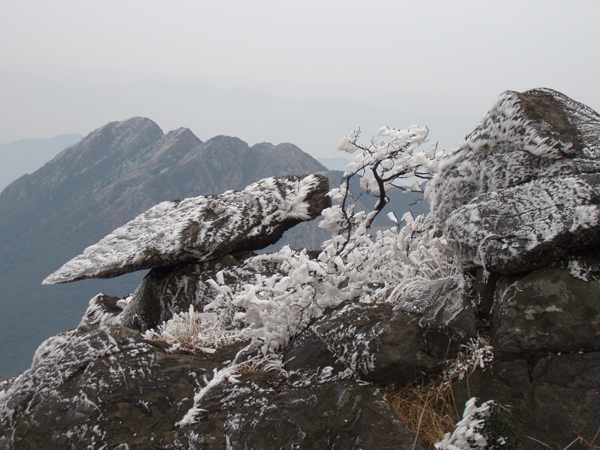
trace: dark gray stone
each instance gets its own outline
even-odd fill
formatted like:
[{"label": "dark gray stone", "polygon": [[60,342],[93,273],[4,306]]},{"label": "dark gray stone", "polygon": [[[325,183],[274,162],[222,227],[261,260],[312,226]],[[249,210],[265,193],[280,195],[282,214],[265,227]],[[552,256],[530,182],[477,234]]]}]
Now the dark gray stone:
[{"label": "dark gray stone", "polygon": [[469,333],[457,335],[451,327],[432,327],[424,328],[419,325],[420,316],[408,314],[401,311],[394,312],[391,304],[374,304],[346,303],[321,318],[287,348],[284,359],[295,357],[288,365],[290,369],[298,367],[309,367],[313,370],[326,364],[336,368],[334,362],[343,364],[365,380],[383,384],[409,382],[419,377],[422,372],[432,373],[441,370],[443,362],[446,358],[455,356],[463,343],[475,335],[474,321],[472,310],[466,310],[463,316],[457,316],[457,322],[450,324],[464,326],[469,329]]},{"label": "dark gray stone", "polygon": [[211,389],[203,399],[197,422],[189,426],[176,426],[193,405],[194,394],[213,377],[213,371],[224,367],[244,345],[225,348],[210,356],[167,352],[164,343],[143,340],[133,329],[114,327],[84,327],[55,336],[41,346],[31,368],[0,392],[0,448],[13,450],[102,448],[173,449],[272,449],[289,448],[322,449],[333,448],[356,449],[410,449],[416,436],[395,416],[379,391],[368,384],[359,385],[351,378],[342,379],[299,373],[287,378],[255,370],[241,375],[238,383],[223,382]]},{"label": "dark gray stone", "polygon": [[[483,372],[477,371],[463,381],[453,384],[454,397],[458,405],[462,405],[472,396],[478,397],[480,401],[495,400],[509,409],[501,414],[503,419],[515,427],[525,449],[539,448],[540,444],[533,439],[549,445],[556,444],[558,448],[565,448],[580,436],[592,442],[600,426],[600,365],[600,352],[582,354],[576,353],[559,355],[543,358],[532,366],[522,359],[513,361],[496,363],[491,370]],[[581,441],[568,448],[577,450],[590,449]]]},{"label": "dark gray stone", "polygon": [[573,277],[567,268],[547,267],[532,272],[524,276],[504,277],[498,282],[495,295],[495,307],[492,325],[493,346],[504,352],[514,354],[522,354],[575,351],[582,349],[600,349],[600,281],[586,281]]},{"label": "dark gray stone", "polygon": [[504,273],[518,273],[545,266],[571,252],[600,244],[600,198],[598,194],[599,175],[546,178],[482,195],[454,211],[445,222],[445,235],[463,260],[482,266],[489,271]]},{"label": "dark gray stone", "polygon": [[215,281],[217,272],[223,271],[224,282],[233,287],[243,282],[250,282],[255,279],[258,267],[249,268],[244,266],[244,261],[253,256],[254,252],[245,252],[226,256],[202,263],[182,264],[169,267],[152,269],[146,276],[132,296],[131,301],[124,310],[121,316],[121,324],[142,331],[153,328],[163,322],[172,318],[175,313],[187,312],[192,305],[195,311],[200,311],[217,296],[219,292],[207,282],[211,279]]},{"label": "dark gray stone", "polygon": [[[363,449],[384,450],[411,449],[416,441],[415,449],[425,449],[424,445],[415,436],[394,414],[380,392],[366,384],[360,385],[350,379],[334,381],[316,380],[309,383],[292,378],[286,383],[269,374],[255,373],[241,377],[239,385],[221,384],[203,403],[208,421],[220,416],[225,419],[224,426],[227,441],[233,449],[351,449],[356,450]],[[227,413],[223,413],[223,399],[226,399]]]}]

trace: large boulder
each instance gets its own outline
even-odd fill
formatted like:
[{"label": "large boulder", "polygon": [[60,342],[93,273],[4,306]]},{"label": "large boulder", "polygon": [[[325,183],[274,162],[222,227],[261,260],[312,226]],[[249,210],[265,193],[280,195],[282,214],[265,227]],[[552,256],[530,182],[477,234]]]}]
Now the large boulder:
[{"label": "large boulder", "polygon": [[482,266],[491,272],[514,273],[541,267],[573,250],[599,244],[598,231],[600,221],[598,188],[600,167],[600,116],[589,108],[549,89],[538,89],[521,93],[509,91],[502,94],[477,127],[445,160],[427,189],[434,223],[442,230],[464,263]]},{"label": "large boulder", "polygon": [[463,405],[471,397],[478,397],[481,401],[494,400],[504,407],[500,420],[515,427],[517,436],[521,439],[524,448],[529,449],[540,448],[540,442],[553,448],[565,448],[571,444],[570,449],[582,450],[591,448],[578,440],[578,435],[591,442],[596,438],[596,445],[600,423],[600,376],[600,352],[578,353],[546,356],[536,361],[521,359],[496,363],[491,371],[478,371],[461,381],[453,384],[453,393],[457,405]]},{"label": "large boulder", "polygon": [[494,346],[502,352],[520,355],[535,354],[547,354],[547,352],[564,352],[584,350],[600,350],[600,282],[595,280],[586,281],[572,275],[572,269],[557,267],[545,267],[522,276],[502,277],[496,284],[495,301],[492,322],[492,335]]},{"label": "large boulder", "polygon": [[359,375],[361,379],[385,385],[396,383],[407,383],[415,380],[424,372],[431,374],[441,371],[445,360],[455,356],[463,344],[475,336],[475,321],[472,308],[467,307],[448,324],[439,327],[431,326],[424,329],[420,324],[421,315],[394,311],[392,304],[363,304],[356,302],[347,302],[324,315],[312,325],[285,350],[286,367],[290,370],[309,369],[315,370],[324,365],[335,367],[340,364]]},{"label": "large boulder", "polygon": [[[0,391],[0,448],[15,450],[103,448],[191,449],[256,448],[267,450],[285,448],[331,448],[396,449],[411,448],[416,436],[393,414],[380,391],[370,385],[358,385],[354,379],[336,376],[327,371],[317,375],[298,373],[289,377],[246,366],[218,384],[214,381],[219,371],[228,366],[243,344],[222,348],[214,355],[167,352],[165,343],[145,340],[135,331],[124,327],[110,326],[96,327],[84,326],[49,339],[38,350],[31,368]],[[194,406],[193,420],[183,420]],[[201,390],[202,398],[198,405],[193,403]]]},{"label": "large boulder", "polygon": [[111,233],[96,244],[85,249],[84,253],[71,260],[44,280],[43,284],[64,283],[89,278],[108,278],[139,270],[174,265],[179,263],[210,260],[235,252],[260,249],[276,242],[286,230],[301,222],[316,218],[324,208],[332,205],[328,195],[328,179],[322,175],[296,176],[290,175],[264,179],[249,186],[242,192],[228,191],[218,196],[201,196],[178,201],[162,202]]},{"label": "large boulder", "polygon": [[538,179],[530,182],[495,192],[484,193],[453,212],[445,222],[445,234],[464,260],[482,266],[488,271],[504,273],[517,273],[545,266],[573,251],[600,244],[600,176],[596,174]]},{"label": "large boulder", "polygon": [[549,89],[535,89],[521,93],[508,90],[500,96],[478,125],[448,157],[440,166],[439,171],[427,187],[432,213],[437,224],[441,227],[452,212],[481,194],[497,191],[528,182],[535,179],[600,172],[600,116],[590,108],[556,91]]}]

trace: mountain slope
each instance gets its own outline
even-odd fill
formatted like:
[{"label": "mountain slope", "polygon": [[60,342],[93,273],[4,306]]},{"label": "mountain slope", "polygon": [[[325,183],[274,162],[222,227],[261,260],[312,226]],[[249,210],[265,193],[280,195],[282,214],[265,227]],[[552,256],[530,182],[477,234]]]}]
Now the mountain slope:
[{"label": "mountain slope", "polygon": [[190,130],[182,128],[166,134],[150,119],[136,117],[122,122],[113,122],[93,132],[81,141],[65,150],[33,174],[23,176],[0,193],[0,303],[3,313],[0,317],[0,338],[3,344],[0,354],[0,377],[16,374],[29,364],[34,349],[49,335],[77,325],[86,307],[86,301],[99,292],[105,291],[114,295],[123,295],[134,290],[143,274],[137,273],[106,281],[91,280],[72,285],[43,287],[39,283],[48,274],[114,229],[161,201],[210,194],[218,194],[230,189],[239,189],[263,177],[283,174],[325,172],[326,168],[292,144],[273,145],[265,143],[250,147],[238,138],[219,136],[202,143]]},{"label": "mountain slope", "polygon": [[25,139],[12,142],[5,144],[0,144],[0,191],[24,174],[33,172],[39,168],[46,162],[54,157],[58,152],[67,147],[72,145],[81,140],[82,136],[77,134],[67,134],[45,139]]}]

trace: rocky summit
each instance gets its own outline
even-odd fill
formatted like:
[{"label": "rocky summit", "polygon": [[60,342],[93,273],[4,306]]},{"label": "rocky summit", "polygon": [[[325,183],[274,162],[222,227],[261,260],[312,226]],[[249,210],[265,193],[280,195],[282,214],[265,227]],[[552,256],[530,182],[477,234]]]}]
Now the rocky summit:
[{"label": "rocky summit", "polygon": [[599,219],[598,174],[600,170],[600,118],[596,112],[558,92],[547,89],[538,89],[523,93],[509,92],[502,94],[477,127],[449,156],[429,187],[433,220],[443,228],[464,260],[497,272],[508,273],[541,267],[575,249],[597,244]]},{"label": "rocky summit", "polygon": [[[261,255],[254,254],[254,227],[243,228],[242,235],[228,232],[248,203],[266,201],[255,224],[269,225],[312,218],[328,206],[320,176],[288,177],[257,182],[246,191],[225,193],[216,197],[189,199],[191,215],[183,217],[177,209],[188,200],[156,206],[83,253],[56,282],[119,274],[120,266],[135,270],[147,253],[153,267],[133,294],[122,298],[101,293],[92,298],[78,328],[51,337],[38,348],[30,369],[0,385],[0,448],[13,449],[346,449],[422,449],[548,448],[596,449],[600,430],[600,276],[598,212],[600,160],[600,116],[583,105],[549,88],[503,93],[471,134],[453,151],[445,155],[426,192],[433,209],[427,217],[404,216],[404,225],[370,235],[358,225],[351,236],[338,235],[325,242],[320,252],[288,248]],[[209,234],[220,243],[216,252],[212,242],[196,237]],[[172,256],[183,247],[194,260]],[[186,240],[189,223],[195,223],[192,240]],[[147,237],[148,247],[139,246],[138,235]],[[161,225],[153,231],[147,226],[150,218]],[[208,209],[219,213],[200,219]],[[238,211],[228,215],[226,203]]]}]

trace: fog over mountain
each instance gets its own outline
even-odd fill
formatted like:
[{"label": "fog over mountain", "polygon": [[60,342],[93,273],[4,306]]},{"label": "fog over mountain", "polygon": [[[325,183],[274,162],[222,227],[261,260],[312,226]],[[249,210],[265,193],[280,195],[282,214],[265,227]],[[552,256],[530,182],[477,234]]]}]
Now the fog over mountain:
[{"label": "fog over mountain", "polygon": [[333,150],[341,138],[350,131],[360,127],[363,131],[363,137],[368,140],[383,126],[406,129],[411,125],[428,126],[430,130],[430,141],[440,141],[440,149],[453,149],[479,120],[481,116],[463,116],[447,117],[412,113],[399,104],[395,110],[375,107],[369,104],[344,100],[293,100],[281,98],[244,88],[222,89],[203,84],[186,85],[148,80],[123,86],[92,85],[63,80],[55,81],[42,78],[2,72],[0,76],[0,102],[11,107],[0,108],[0,143],[6,143],[20,139],[41,138],[72,133],[87,134],[100,124],[136,116],[151,117],[164,129],[173,129],[183,126],[190,128],[200,139],[208,139],[216,135],[236,136],[252,145],[261,142],[292,142],[314,157],[335,157]]},{"label": "fog over mountain", "polygon": [[0,192],[8,185],[26,173],[32,173],[54,157],[59,152],[64,149],[79,141],[83,136],[76,134],[70,134],[66,135],[61,135],[46,139],[24,139],[6,144],[0,144]]}]

